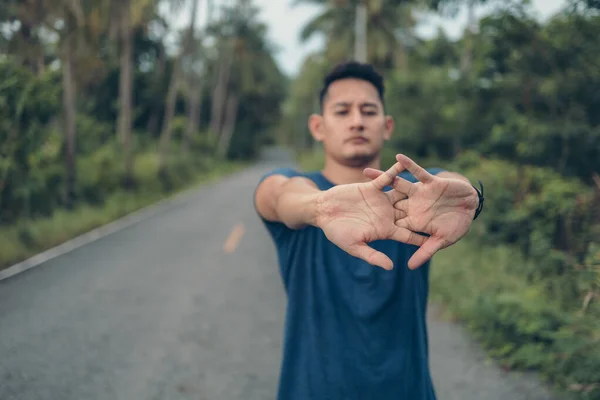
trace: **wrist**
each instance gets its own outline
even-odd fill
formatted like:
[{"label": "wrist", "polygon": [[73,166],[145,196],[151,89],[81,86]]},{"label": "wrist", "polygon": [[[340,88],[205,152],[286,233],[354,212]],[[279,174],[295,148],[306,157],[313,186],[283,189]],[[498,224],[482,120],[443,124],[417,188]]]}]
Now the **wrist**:
[{"label": "wrist", "polygon": [[322,224],[324,213],[324,209],[325,197],[323,191],[320,191],[309,195],[309,202],[308,223],[313,226],[320,228]]},{"label": "wrist", "polygon": [[484,195],[483,191],[484,191],[483,185],[481,181],[478,181],[478,182],[480,186],[481,190],[477,189],[476,187],[472,185],[473,188],[476,193],[478,204],[476,209],[474,213],[473,220],[474,220],[478,217],[481,212],[483,208],[484,199]]}]

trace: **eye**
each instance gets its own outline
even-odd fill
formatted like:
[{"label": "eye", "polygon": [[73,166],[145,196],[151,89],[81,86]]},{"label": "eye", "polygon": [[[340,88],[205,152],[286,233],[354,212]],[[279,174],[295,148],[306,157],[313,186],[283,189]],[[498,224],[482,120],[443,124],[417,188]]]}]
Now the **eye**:
[{"label": "eye", "polygon": [[378,113],[376,111],[370,110],[366,110],[368,111],[364,111],[364,114],[368,116],[374,116]]},{"label": "eye", "polygon": [[345,110],[339,110],[334,113],[337,115],[346,115],[347,113],[347,111]]}]

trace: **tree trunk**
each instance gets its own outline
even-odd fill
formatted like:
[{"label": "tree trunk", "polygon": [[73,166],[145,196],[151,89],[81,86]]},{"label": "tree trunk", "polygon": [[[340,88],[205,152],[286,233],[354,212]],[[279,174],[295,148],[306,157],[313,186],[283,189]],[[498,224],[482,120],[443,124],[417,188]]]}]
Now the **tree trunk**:
[{"label": "tree trunk", "polygon": [[40,53],[38,54],[37,61],[37,73],[39,77],[45,73],[45,60],[43,52],[43,50],[40,50]]},{"label": "tree trunk", "polygon": [[178,58],[175,62],[174,68],[168,90],[162,131],[160,141],[159,168],[164,168],[166,165],[166,160],[168,153],[172,132],[172,121],[174,117],[177,97],[177,93],[179,84],[180,58]]},{"label": "tree trunk", "polygon": [[[468,14],[467,27],[464,36],[464,45],[460,63],[461,79],[463,83],[470,90],[466,90],[467,96],[469,98],[471,91],[471,75],[473,60],[473,45],[475,25],[476,23],[475,10],[476,0],[469,0],[468,5]],[[454,135],[453,142],[453,152],[455,157],[461,153],[462,149],[462,135],[467,132],[468,127],[467,114],[467,110],[463,110],[461,123],[462,127],[461,132]],[[468,98],[463,100],[463,106],[467,102]]]},{"label": "tree trunk", "polygon": [[188,151],[192,136],[198,132],[200,123],[199,122],[202,104],[203,80],[197,78],[194,82],[189,104],[187,124],[182,143],[182,149],[185,153]]},{"label": "tree trunk", "polygon": [[131,115],[132,109],[132,95],[133,85],[132,81],[133,35],[131,24],[131,5],[129,0],[124,0],[122,5],[121,26],[121,32],[120,30],[122,44],[120,62],[120,82],[119,97],[120,101],[119,120],[119,136],[122,142],[124,155],[125,168],[124,185],[126,189],[132,188],[133,181],[132,133],[132,119]]},{"label": "tree trunk", "polygon": [[186,35],[183,41],[182,49],[174,63],[174,67],[168,91],[166,108],[161,137],[160,156],[159,167],[162,168],[166,165],[166,158],[168,154],[172,135],[172,121],[175,115],[175,110],[177,97],[177,93],[181,79],[182,69],[184,62],[184,58],[189,61],[193,61],[194,48],[193,48],[195,28],[197,17],[199,2],[201,0],[194,0],[191,13],[190,24]]},{"label": "tree trunk", "polygon": [[[161,42],[159,48],[159,53],[157,57],[157,67],[154,74],[154,83],[159,87],[163,85],[158,84],[162,81],[165,71],[166,57],[164,45]],[[160,117],[161,101],[155,100],[149,120],[147,126],[147,130],[153,138],[157,132]],[[159,93],[161,91],[157,89],[155,93]]]},{"label": "tree trunk", "polygon": [[[192,69],[190,72],[189,82],[191,90],[191,94],[189,95],[187,123],[182,142],[182,152],[188,152],[192,135],[198,132],[203,86],[203,77],[197,76],[200,74]],[[190,46],[194,46],[191,50],[191,54],[192,62],[195,63],[198,59],[198,44],[194,42],[193,35],[190,38]],[[192,35],[195,30],[195,19],[200,0],[194,0],[193,17],[190,26],[190,32]],[[210,19],[212,16],[212,0],[207,0],[207,24],[211,23]]]},{"label": "tree trunk", "polygon": [[184,50],[187,55],[190,55],[195,52],[192,46],[194,45],[195,31],[198,11],[200,3],[200,0],[193,0],[192,8],[192,12],[190,20],[190,24],[189,26]]},{"label": "tree trunk", "polygon": [[476,0],[469,0],[468,5],[468,11],[467,28],[464,36],[465,40],[463,51],[461,57],[461,71],[462,75],[466,76],[470,75],[472,69],[473,55],[473,39],[475,27],[476,19],[475,14],[475,10]]},{"label": "tree trunk", "polygon": [[75,84],[73,76],[73,53],[72,44],[67,40],[64,45],[64,51],[62,72],[63,82],[63,106],[65,129],[66,134],[65,141],[66,146],[65,160],[66,174],[65,197],[65,204],[67,209],[72,209],[75,201],[75,191],[76,169],[75,159],[76,115]]},{"label": "tree trunk", "polygon": [[395,57],[396,58],[395,62],[398,67],[399,70],[406,72],[408,72],[408,64],[406,47],[402,41],[398,41],[398,44],[397,53]]},{"label": "tree trunk", "polygon": [[367,10],[366,5],[364,1],[360,1],[356,6],[355,13],[355,46],[354,57],[356,61],[364,63],[367,62],[368,57],[367,40]]},{"label": "tree trunk", "polygon": [[222,135],[220,136],[217,151],[217,158],[225,158],[228,152],[231,141],[235,128],[237,118],[238,104],[238,94],[231,94],[227,100],[225,121],[223,126]]},{"label": "tree trunk", "polygon": [[226,99],[226,94],[234,56],[233,43],[230,43],[231,48],[227,48],[224,52],[219,66],[218,73],[217,83],[214,90],[212,100],[212,110],[209,130],[211,136],[216,137],[220,136]]}]

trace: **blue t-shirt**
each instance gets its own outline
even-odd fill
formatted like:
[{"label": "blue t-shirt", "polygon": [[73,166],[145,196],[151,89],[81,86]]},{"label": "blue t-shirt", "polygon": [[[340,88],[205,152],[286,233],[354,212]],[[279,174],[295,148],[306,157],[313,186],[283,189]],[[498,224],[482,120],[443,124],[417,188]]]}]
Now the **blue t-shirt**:
[{"label": "blue t-shirt", "polygon": [[[386,254],[394,263],[394,270],[387,271],[348,254],[327,239],[321,229],[310,226],[297,230],[290,229],[283,224],[262,219],[276,246],[282,279],[288,298],[278,396],[279,400],[436,400],[429,369],[426,313],[428,293],[429,262],[415,270],[408,270],[407,262],[418,247],[389,240],[371,242],[370,246]],[[276,173],[287,177],[302,176],[310,179],[323,191],[335,186],[319,172],[302,173],[290,168],[281,168],[269,172],[261,180]],[[403,172],[400,176],[412,182],[417,182],[411,173]],[[433,175],[441,169],[427,169]]]}]

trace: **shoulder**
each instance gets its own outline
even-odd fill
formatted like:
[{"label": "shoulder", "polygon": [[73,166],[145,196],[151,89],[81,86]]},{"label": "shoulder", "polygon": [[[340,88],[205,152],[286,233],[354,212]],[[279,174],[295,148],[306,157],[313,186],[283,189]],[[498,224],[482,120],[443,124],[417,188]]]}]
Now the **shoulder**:
[{"label": "shoulder", "polygon": [[[414,182],[418,182],[417,181],[413,174],[408,171],[403,171],[399,174],[399,178],[400,177],[414,183]],[[434,167],[432,168],[425,168],[426,171],[433,175],[436,175],[447,170],[438,167]]]},{"label": "shoulder", "polygon": [[262,175],[259,180],[258,184],[262,183],[263,181],[272,176],[282,176],[290,178],[304,175],[296,169],[289,167],[279,167],[270,170]]},{"label": "shoulder", "polygon": [[262,175],[259,180],[254,189],[253,200],[255,209],[261,217],[269,215],[274,218],[273,211],[276,204],[275,204],[273,199],[277,199],[289,179],[294,178],[300,178],[310,180],[314,185],[314,182],[303,173],[291,167],[279,167],[270,170]]}]

